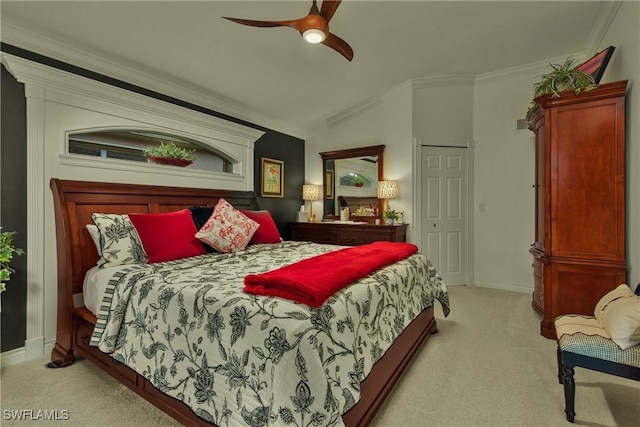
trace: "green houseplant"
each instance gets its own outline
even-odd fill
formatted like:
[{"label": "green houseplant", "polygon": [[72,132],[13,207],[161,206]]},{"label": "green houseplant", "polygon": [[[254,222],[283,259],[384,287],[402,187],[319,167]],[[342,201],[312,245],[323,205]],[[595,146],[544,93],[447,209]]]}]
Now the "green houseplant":
[{"label": "green houseplant", "polygon": [[355,176],[352,180],[352,184],[356,187],[360,187],[364,186],[365,182],[363,178],[359,176]]},{"label": "green houseplant", "polygon": [[172,141],[167,143],[161,141],[160,145],[147,147],[144,151],[145,156],[155,163],[168,164],[180,166],[186,166],[192,163],[195,159],[195,150],[191,150],[178,146]]},{"label": "green houseplant", "polygon": [[[560,92],[569,90],[573,90],[576,95],[593,90],[598,86],[590,75],[585,73],[577,68],[578,61],[570,57],[561,64],[549,64],[552,70],[541,76],[539,81],[533,85],[534,91],[534,98],[549,94],[554,98],[560,97]],[[536,102],[531,102],[527,111],[527,119],[536,109]]]},{"label": "green houseplant", "polygon": [[383,217],[389,225],[392,225],[395,220],[396,222],[399,218],[399,212],[395,210],[391,209],[388,209],[383,212]]},{"label": "green houseplant", "polygon": [[13,243],[15,232],[1,232],[2,228],[0,226],[0,292],[5,291],[5,282],[9,281],[11,273],[14,271],[10,266],[13,256],[22,254],[24,251],[15,247]]}]

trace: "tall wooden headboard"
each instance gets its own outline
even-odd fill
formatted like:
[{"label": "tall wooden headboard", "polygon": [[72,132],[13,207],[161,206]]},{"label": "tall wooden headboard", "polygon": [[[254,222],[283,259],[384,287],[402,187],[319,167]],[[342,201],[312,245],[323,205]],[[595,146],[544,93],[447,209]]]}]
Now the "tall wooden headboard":
[{"label": "tall wooden headboard", "polygon": [[54,178],[49,182],[53,194],[56,229],[58,291],[57,346],[62,342],[70,342],[71,320],[71,313],[80,314],[74,304],[74,295],[82,293],[83,282],[86,272],[95,265],[99,257],[85,225],[93,223],[91,216],[93,212],[108,213],[157,213],[168,212],[196,206],[215,206],[219,199],[223,198],[236,207],[241,209],[258,210],[259,205],[254,192],[178,187],[169,187],[145,185],[63,180]]},{"label": "tall wooden headboard", "polygon": [[54,198],[59,279],[63,278],[61,274],[65,276],[68,288],[74,293],[82,292],[83,279],[87,270],[95,265],[99,257],[86,227],[87,224],[93,224],[91,217],[93,212],[108,213],[157,213],[168,212],[196,206],[214,206],[222,197],[238,208],[254,210],[260,209],[254,192],[174,187],[63,180],[53,178],[50,183]]}]

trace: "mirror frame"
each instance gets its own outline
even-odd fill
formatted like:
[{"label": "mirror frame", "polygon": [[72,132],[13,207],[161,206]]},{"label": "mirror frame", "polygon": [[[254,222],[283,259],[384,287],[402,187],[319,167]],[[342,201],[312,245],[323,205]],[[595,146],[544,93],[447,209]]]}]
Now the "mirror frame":
[{"label": "mirror frame", "polygon": [[[327,160],[334,160],[378,155],[378,181],[384,180],[383,173],[383,153],[386,145],[378,145],[376,146],[370,146],[323,152],[319,153],[323,161],[323,189],[327,189],[326,175],[327,177]],[[360,216],[350,215],[350,219],[360,221],[373,222],[381,217],[384,201],[378,198],[378,216]],[[323,194],[323,219],[339,219],[339,216],[326,214],[327,198]],[[338,188],[336,187],[334,181],[334,188]]]}]

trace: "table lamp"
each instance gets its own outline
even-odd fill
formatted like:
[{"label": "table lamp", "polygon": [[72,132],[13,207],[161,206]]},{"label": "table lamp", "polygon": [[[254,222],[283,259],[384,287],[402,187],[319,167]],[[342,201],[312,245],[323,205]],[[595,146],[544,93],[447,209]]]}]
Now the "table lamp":
[{"label": "table lamp", "polygon": [[318,185],[308,184],[303,185],[302,198],[306,201],[310,201],[310,209],[309,222],[313,222],[314,218],[312,210],[314,200],[321,200],[322,196],[322,186]]},{"label": "table lamp", "polygon": [[395,180],[386,180],[384,181],[378,181],[377,186],[377,197],[380,199],[384,199],[385,203],[384,207],[384,211],[389,211],[389,199],[397,198],[399,194],[399,181]]}]

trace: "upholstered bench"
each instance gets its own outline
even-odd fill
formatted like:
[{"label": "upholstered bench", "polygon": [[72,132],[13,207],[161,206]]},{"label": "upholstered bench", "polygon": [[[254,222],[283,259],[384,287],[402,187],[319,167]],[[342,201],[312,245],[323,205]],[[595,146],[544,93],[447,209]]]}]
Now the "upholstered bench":
[{"label": "upholstered bench", "polygon": [[565,411],[567,420],[573,423],[575,416],[574,406],[575,396],[574,367],[580,367],[640,381],[640,297],[633,295],[627,285],[621,285],[603,297],[596,307],[595,316],[571,315],[573,314],[559,316],[555,321],[556,334],[558,338],[558,346],[557,353],[559,382],[564,385],[565,403]]}]

